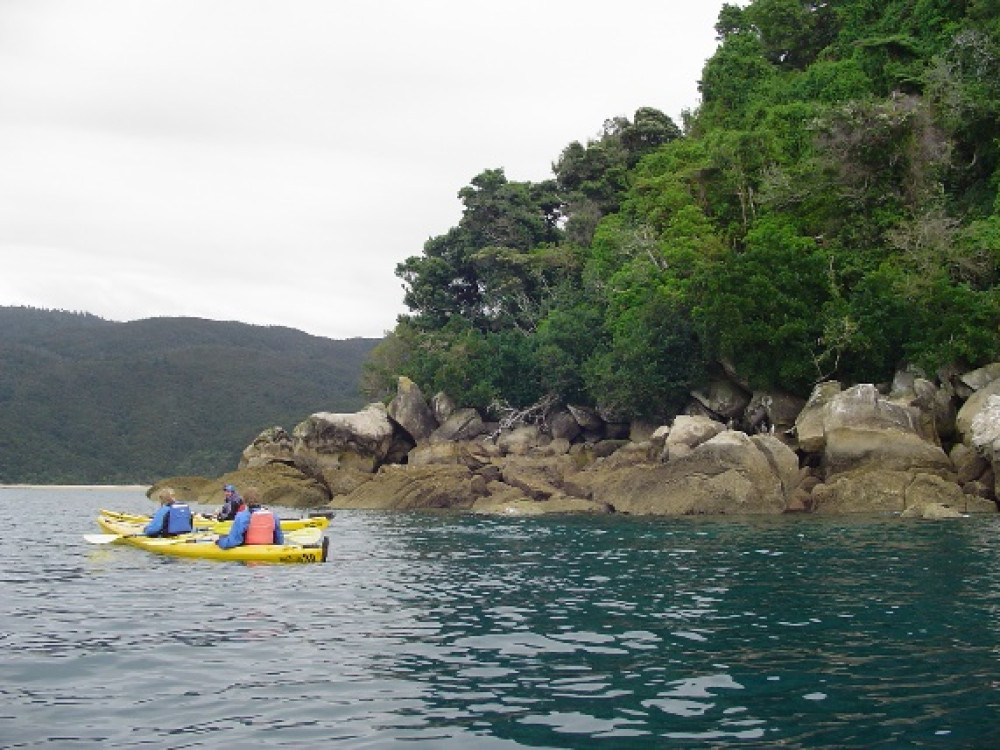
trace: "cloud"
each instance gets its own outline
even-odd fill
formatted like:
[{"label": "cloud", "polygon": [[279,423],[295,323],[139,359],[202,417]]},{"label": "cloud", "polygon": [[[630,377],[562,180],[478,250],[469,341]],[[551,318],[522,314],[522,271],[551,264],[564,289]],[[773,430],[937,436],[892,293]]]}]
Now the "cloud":
[{"label": "cloud", "polygon": [[455,0],[342,2],[255,0],[7,0],[0,9],[0,243],[11,269],[0,276],[0,303],[87,311],[116,321],[161,315],[184,315],[288,326],[335,338],[382,335],[404,310],[395,265],[458,222],[462,210],[455,194],[483,169],[503,167],[512,180],[545,180],[564,146],[597,136],[604,120],[651,105],[678,119],[682,109],[697,106],[696,78],[715,45],[713,25],[722,3],[622,0],[613,7],[597,2]]}]

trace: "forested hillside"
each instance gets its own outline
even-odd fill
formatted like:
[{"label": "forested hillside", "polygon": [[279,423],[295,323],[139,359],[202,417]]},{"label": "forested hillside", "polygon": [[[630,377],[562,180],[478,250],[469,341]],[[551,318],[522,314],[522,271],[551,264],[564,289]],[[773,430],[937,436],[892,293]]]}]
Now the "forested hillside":
[{"label": "forested hillside", "polygon": [[[398,266],[410,312],[376,350],[365,376],[366,393],[385,393],[398,373],[408,374],[428,393],[445,389],[461,403],[485,408],[559,401],[590,404],[623,417],[670,418],[715,364],[724,361],[754,388],[782,389],[805,396],[817,381],[884,382],[902,364],[918,365],[931,374],[944,365],[971,367],[999,357],[1000,299],[996,287],[1000,258],[1000,2],[996,0],[756,0],[743,7],[725,5],[716,24],[719,46],[702,71],[700,107],[677,123],[651,107],[609,120],[592,141],[570,143],[553,162],[553,179],[539,183],[508,181],[502,169],[486,169],[458,193],[465,207],[459,223]],[[657,73],[627,71],[648,76],[651,100],[657,95]]]},{"label": "forested hillside", "polygon": [[364,403],[358,388],[362,364],[377,339],[329,340],[291,329],[187,318],[156,318],[126,323],[110,322],[91,315],[0,306],[0,483],[146,483],[162,477],[189,474],[216,476],[236,467],[241,450],[266,428],[279,424],[289,430],[314,411],[354,411]]}]

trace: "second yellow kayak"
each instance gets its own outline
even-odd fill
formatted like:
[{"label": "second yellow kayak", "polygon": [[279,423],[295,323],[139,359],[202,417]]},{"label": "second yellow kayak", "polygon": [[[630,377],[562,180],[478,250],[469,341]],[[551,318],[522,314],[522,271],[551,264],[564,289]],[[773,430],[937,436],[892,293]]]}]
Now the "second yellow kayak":
[{"label": "second yellow kayak", "polygon": [[[308,528],[315,528],[324,529],[329,525],[330,519],[323,516],[315,516],[315,517],[292,519],[281,518],[281,529],[285,531]],[[195,531],[209,531],[219,534],[228,534],[233,521],[218,521],[211,517],[200,514],[195,514],[193,520]],[[99,514],[107,519],[145,525],[149,523],[151,516],[110,510],[100,509]]]}]

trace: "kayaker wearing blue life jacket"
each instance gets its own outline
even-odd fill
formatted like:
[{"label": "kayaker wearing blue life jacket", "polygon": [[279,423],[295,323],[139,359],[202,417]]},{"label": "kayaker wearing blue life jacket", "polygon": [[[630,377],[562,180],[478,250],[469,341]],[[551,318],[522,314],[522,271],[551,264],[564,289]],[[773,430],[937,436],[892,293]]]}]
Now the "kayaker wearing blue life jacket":
[{"label": "kayaker wearing blue life jacket", "polygon": [[171,536],[193,532],[193,525],[192,512],[187,504],[176,501],[172,490],[167,489],[160,492],[159,498],[161,505],[143,531],[143,535],[152,537],[165,536]]},{"label": "kayaker wearing blue life jacket", "polygon": [[216,520],[221,521],[229,521],[234,519],[241,508],[245,504],[243,499],[232,484],[228,484],[223,487],[225,497],[222,508],[216,516]]},{"label": "kayaker wearing blue life jacket", "polygon": [[269,509],[262,506],[256,493],[248,489],[245,509],[239,511],[233,521],[229,534],[219,538],[216,543],[221,549],[228,549],[245,544],[284,544],[284,538],[278,515]]}]

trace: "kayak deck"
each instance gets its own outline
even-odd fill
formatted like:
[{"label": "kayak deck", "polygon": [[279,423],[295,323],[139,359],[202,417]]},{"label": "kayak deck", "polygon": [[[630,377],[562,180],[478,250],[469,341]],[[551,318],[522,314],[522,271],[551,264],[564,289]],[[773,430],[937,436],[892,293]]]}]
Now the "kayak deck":
[{"label": "kayak deck", "polygon": [[102,515],[97,518],[98,526],[105,532],[121,535],[120,542],[159,554],[188,558],[256,562],[291,563],[307,563],[326,562],[329,539],[323,536],[319,544],[243,545],[228,549],[222,549],[215,544],[216,535],[208,532],[199,532],[171,537],[148,537],[141,534],[145,524],[115,519]]}]

